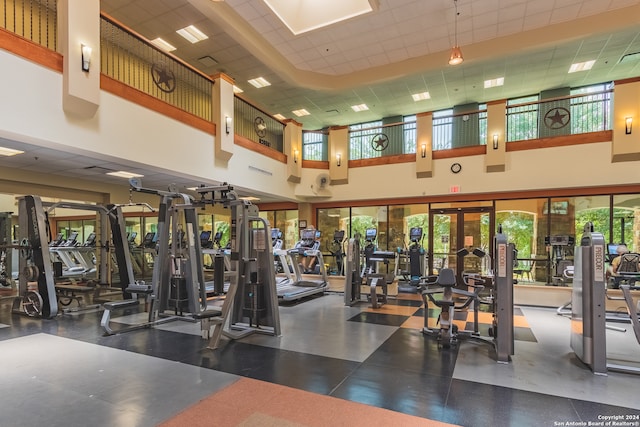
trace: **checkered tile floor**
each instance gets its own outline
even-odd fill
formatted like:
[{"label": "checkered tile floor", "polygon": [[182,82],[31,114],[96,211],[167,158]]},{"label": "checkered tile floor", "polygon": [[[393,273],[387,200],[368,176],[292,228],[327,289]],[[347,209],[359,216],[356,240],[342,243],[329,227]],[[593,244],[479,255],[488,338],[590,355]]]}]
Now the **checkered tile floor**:
[{"label": "checkered tile floor", "polygon": [[[420,294],[399,293],[397,298],[389,298],[386,304],[376,309],[371,308],[366,302],[361,302],[362,312],[348,320],[351,321],[380,324],[420,330],[425,326],[424,311],[424,303]],[[527,321],[520,308],[514,306],[514,340],[537,342],[531,330]],[[454,322],[460,330],[473,331],[474,314],[472,309],[456,312],[454,316]],[[488,331],[493,321],[493,313],[480,310],[478,314],[478,329],[481,336],[489,336]],[[426,327],[436,328],[440,309],[430,304]]]}]

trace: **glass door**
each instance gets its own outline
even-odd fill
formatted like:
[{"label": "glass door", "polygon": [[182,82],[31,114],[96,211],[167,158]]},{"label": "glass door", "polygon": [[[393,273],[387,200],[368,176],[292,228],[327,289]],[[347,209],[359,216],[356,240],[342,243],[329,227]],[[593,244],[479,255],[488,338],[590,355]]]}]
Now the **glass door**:
[{"label": "glass door", "polygon": [[429,269],[435,274],[442,268],[452,268],[456,273],[458,283],[462,283],[461,278],[464,273],[474,273],[485,275],[490,273],[491,263],[490,258],[492,239],[494,232],[494,209],[490,207],[470,207],[468,208],[436,209],[430,210],[429,222],[429,229],[434,231],[430,235]]}]

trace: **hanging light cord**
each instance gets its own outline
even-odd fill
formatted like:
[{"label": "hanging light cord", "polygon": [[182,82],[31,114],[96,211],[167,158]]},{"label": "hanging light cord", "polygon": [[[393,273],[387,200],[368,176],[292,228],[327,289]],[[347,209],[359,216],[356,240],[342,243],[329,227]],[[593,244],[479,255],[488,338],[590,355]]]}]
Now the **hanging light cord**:
[{"label": "hanging light cord", "polygon": [[454,24],[454,35],[455,47],[458,47],[457,34],[457,21],[459,13],[458,11],[457,4],[457,0],[454,0],[455,13]]}]

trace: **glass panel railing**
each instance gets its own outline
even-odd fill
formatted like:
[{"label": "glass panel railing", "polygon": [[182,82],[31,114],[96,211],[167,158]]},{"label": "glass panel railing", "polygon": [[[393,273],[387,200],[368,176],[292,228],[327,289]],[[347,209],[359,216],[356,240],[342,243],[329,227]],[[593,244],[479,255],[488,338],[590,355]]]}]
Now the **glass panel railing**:
[{"label": "glass panel railing", "polygon": [[57,51],[57,0],[0,0],[0,26],[5,29],[51,50]]},{"label": "glass panel railing", "polygon": [[285,125],[267,113],[254,106],[237,96],[234,96],[234,130],[235,134],[261,144],[277,151],[283,152],[283,137]]},{"label": "glass panel railing", "polygon": [[213,81],[207,77],[174,57],[163,52],[152,45],[146,40],[122,28],[103,16],[101,20],[101,72],[105,75],[175,107],[208,121],[212,121],[212,91]]}]

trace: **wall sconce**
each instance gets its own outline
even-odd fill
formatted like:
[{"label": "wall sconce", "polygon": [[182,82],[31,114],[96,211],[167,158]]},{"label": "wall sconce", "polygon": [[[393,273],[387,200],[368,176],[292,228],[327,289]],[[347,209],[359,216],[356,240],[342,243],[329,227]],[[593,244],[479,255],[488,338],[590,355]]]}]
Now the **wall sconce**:
[{"label": "wall sconce", "polygon": [[498,134],[494,134],[493,137],[493,149],[496,150],[498,149],[498,138],[499,138]]},{"label": "wall sconce", "polygon": [[92,49],[91,47],[84,44],[81,44],[81,51],[82,67],[82,71],[87,72],[89,72],[91,59]]},{"label": "wall sconce", "polygon": [[296,150],[294,150],[294,159],[293,157],[294,163],[297,163],[298,159],[299,152],[296,148]]},{"label": "wall sconce", "polygon": [[632,124],[633,118],[631,117],[626,117],[625,120],[625,134],[631,134],[632,132]]},{"label": "wall sconce", "polygon": [[225,116],[225,130],[227,135],[229,135],[231,131],[231,125],[232,121],[231,117],[227,116]]},{"label": "wall sconce", "polygon": [[339,168],[341,165],[341,154],[336,154],[336,163]]},{"label": "wall sconce", "polygon": [[421,157],[424,158],[426,157],[426,144],[422,144],[421,147]]}]

